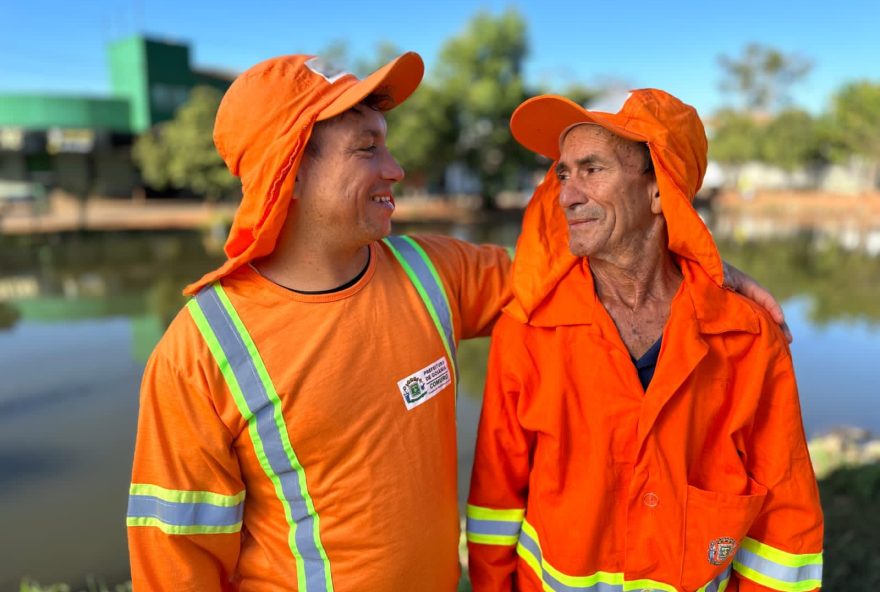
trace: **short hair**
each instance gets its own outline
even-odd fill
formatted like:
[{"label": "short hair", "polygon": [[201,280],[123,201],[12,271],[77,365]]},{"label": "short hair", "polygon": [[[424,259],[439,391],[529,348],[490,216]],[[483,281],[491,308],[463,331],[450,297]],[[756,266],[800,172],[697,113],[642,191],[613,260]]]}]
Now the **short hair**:
[{"label": "short hair", "polygon": [[333,117],[326,120],[316,122],[313,128],[311,136],[305,148],[305,154],[313,158],[320,156],[321,152],[320,146],[316,139],[320,130],[330,127],[342,120],[352,112],[355,107],[362,106],[376,111],[383,112],[387,111],[395,107],[395,101],[390,95],[379,92],[375,92],[370,94],[353,107]]}]

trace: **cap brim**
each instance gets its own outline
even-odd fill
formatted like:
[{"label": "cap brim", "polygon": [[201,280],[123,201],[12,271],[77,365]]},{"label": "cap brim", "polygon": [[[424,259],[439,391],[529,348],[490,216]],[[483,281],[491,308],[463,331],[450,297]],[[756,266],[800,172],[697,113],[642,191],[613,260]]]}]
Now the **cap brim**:
[{"label": "cap brim", "polygon": [[557,95],[542,95],[526,100],[516,109],[511,117],[510,125],[511,133],[518,142],[526,148],[554,160],[558,160],[560,156],[560,136],[567,128],[580,123],[598,125],[617,135],[634,141],[643,142],[648,140],[638,134],[624,129],[618,115],[594,111],[589,111],[567,98]]},{"label": "cap brim", "polygon": [[401,104],[413,93],[420,83],[424,73],[424,64],[418,53],[408,51],[345,90],[320,113],[318,121],[329,119],[346,111],[358,104],[369,95],[376,92],[386,95],[390,98],[390,104],[386,109],[383,105],[383,110],[389,110]]}]

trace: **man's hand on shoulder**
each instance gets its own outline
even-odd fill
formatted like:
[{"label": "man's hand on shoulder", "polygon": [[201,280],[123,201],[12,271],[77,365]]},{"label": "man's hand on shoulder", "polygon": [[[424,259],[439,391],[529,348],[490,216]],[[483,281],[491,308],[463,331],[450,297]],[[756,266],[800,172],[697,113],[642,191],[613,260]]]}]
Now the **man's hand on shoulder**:
[{"label": "man's hand on shoulder", "polygon": [[754,301],[765,309],[782,330],[788,343],[793,342],[793,337],[789,327],[785,321],[784,312],[781,306],[770,292],[753,278],[729,263],[723,260],[724,287],[731,289]]}]

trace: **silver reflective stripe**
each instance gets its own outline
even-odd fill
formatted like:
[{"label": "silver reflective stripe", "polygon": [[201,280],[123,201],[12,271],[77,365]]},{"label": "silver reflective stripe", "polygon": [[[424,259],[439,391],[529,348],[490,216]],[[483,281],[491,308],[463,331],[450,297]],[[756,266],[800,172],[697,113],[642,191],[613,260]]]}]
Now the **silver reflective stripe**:
[{"label": "silver reflective stripe", "polygon": [[[545,590],[550,590],[554,592],[620,592],[639,589],[647,590],[672,588],[669,584],[649,580],[625,581],[621,573],[599,572],[588,578],[576,577],[580,580],[612,579],[616,582],[595,581],[594,583],[573,585],[567,584],[552,575],[549,571],[560,572],[545,565],[539,543],[530,534],[527,529],[534,528],[528,525],[520,531],[517,552],[536,573],[543,582]],[[726,588],[732,567],[728,566],[723,572],[705,586],[699,589],[699,592],[721,592]]]},{"label": "silver reflective stripe", "polygon": [[729,580],[732,567],[728,565],[721,574],[720,574],[703,588],[704,592],[720,592],[728,579]]},{"label": "silver reflective stripe", "polygon": [[131,518],[155,518],[166,524],[176,526],[232,526],[242,521],[243,509],[243,502],[237,505],[226,507],[205,503],[188,503],[167,501],[155,496],[139,495],[130,495],[127,516]]},{"label": "silver reflective stripe", "polygon": [[[602,582],[598,582],[589,586],[571,586],[564,584],[548,573],[548,571],[542,567],[540,576],[543,581],[549,588],[555,592],[622,592],[624,586],[617,584],[610,584]],[[520,533],[519,544],[524,550],[534,557],[540,567],[543,561],[541,550],[537,542],[523,529]]]},{"label": "silver reflective stripe", "polygon": [[292,517],[296,524],[294,538],[296,547],[301,556],[308,592],[328,589],[325,573],[324,561],[317,546],[314,515],[309,512],[298,481],[298,476],[284,449],[278,427],[274,419],[274,408],[247,348],[213,286],[207,286],[198,293],[195,298],[217,339],[237,380],[249,411],[254,417],[257,430],[270,467],[279,480],[283,495],[290,506]]},{"label": "silver reflective stripe", "polygon": [[744,548],[740,548],[735,557],[736,562],[761,574],[783,582],[794,584],[804,581],[821,581],[823,568],[822,564],[809,564],[798,567],[787,566],[764,558]]},{"label": "silver reflective stripe", "polygon": [[485,520],[481,519],[467,518],[466,532],[474,534],[494,535],[503,536],[517,536],[520,532],[521,526],[521,522],[515,522],[495,520]]},{"label": "silver reflective stripe", "polygon": [[407,237],[399,236],[389,236],[382,240],[395,248],[410,267],[427,295],[436,314],[443,331],[443,337],[448,348],[457,382],[459,377],[454,331],[450,308],[444,288],[437,280],[429,267],[430,262],[426,262]]}]

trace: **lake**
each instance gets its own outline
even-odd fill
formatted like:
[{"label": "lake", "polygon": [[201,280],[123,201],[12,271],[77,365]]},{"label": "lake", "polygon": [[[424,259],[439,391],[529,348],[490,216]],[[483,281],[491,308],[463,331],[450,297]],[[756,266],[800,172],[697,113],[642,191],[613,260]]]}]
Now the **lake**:
[{"label": "lake", "polygon": [[[129,577],[124,521],[137,413],[137,390],[147,356],[182,303],[180,288],[219,261],[216,245],[197,233],[172,232],[0,238],[0,511],[3,535],[0,539],[0,590],[16,589],[25,575],[43,582],[81,583],[89,573],[115,583]],[[719,240],[724,257],[751,273],[782,299],[795,339],[792,348],[808,436],[817,435],[839,426],[859,426],[880,435],[880,390],[873,366],[880,360],[880,258],[812,232],[793,237]],[[476,340],[461,348],[462,390],[459,405],[460,498],[466,491],[479,408],[488,340]],[[395,231],[442,232],[470,240],[514,245],[519,224],[509,222],[492,226],[419,226]]]}]

